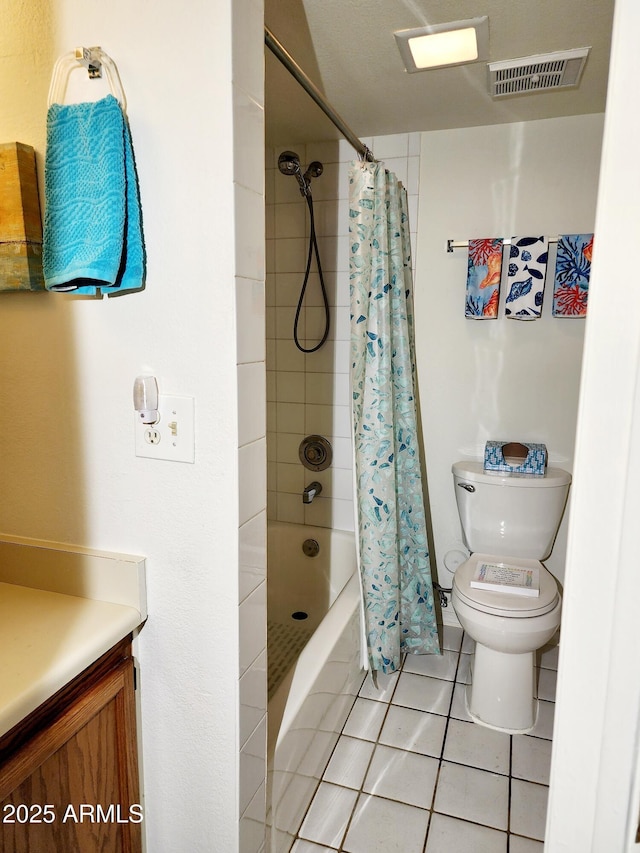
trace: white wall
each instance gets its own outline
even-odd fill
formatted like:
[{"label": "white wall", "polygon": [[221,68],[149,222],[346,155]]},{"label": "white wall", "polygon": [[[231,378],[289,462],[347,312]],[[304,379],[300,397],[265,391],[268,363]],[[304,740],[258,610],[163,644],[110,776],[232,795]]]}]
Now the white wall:
[{"label": "white wall", "polygon": [[[146,555],[150,617],[136,646],[140,664],[148,850],[238,850],[238,809],[253,796],[251,783],[238,793],[239,766],[238,445],[252,446],[243,456],[265,456],[256,433],[238,434],[236,344],[235,272],[254,294],[262,255],[261,184],[248,188],[247,166],[233,174],[242,153],[233,146],[231,1],[192,0],[185,15],[171,2],[109,3],[62,0],[25,5],[11,0],[3,25],[0,128],[3,141],[19,140],[36,146],[41,166],[45,137],[46,94],[55,57],[80,45],[101,45],[116,61],[125,90],[140,181],[148,262],[146,291],[114,299],[90,300],[59,294],[0,294],[0,428],[3,438],[0,515],[1,532]],[[193,396],[196,401],[196,461],[193,465],[136,458],[134,450],[131,386],[136,375],[147,370],[157,376],[161,392]],[[255,22],[249,33],[252,79],[262,91],[262,5],[256,0],[234,3],[234,16]],[[238,256],[250,266],[236,265],[234,209],[239,203],[246,232]],[[264,505],[264,488],[260,500],[243,502],[242,513],[253,517]],[[235,96],[247,88],[237,74]],[[240,120],[242,98],[236,102],[236,125]],[[236,39],[237,52],[247,46]],[[260,122],[256,145],[261,148]]]},{"label": "white wall", "polygon": [[617,0],[616,4],[596,229],[591,310],[587,323],[577,439],[575,488],[567,560],[567,594],[564,607],[545,852],[552,853],[603,853],[640,850],[636,840],[640,794],[640,633],[638,629],[638,524],[640,501],[637,484],[640,473],[640,326],[635,308],[637,287],[625,249],[627,233],[640,222],[640,170],[637,154],[640,143],[640,115],[628,107],[628,82],[640,77],[640,55],[636,46],[640,25],[640,8],[635,0]]},{"label": "white wall", "polygon": [[[463,547],[450,470],[454,460],[481,458],[486,439],[541,441],[548,446],[550,464],[572,470],[584,320],[551,318],[551,285],[547,279],[542,319],[526,322],[504,318],[505,285],[503,280],[499,318],[490,322],[464,319],[467,249],[446,253],[446,239],[465,240],[470,238],[535,234],[557,235],[593,231],[603,119],[602,115],[579,117],[427,133],[422,136],[419,225],[415,300],[418,376],[430,502],[433,522],[438,575],[441,585],[451,587],[452,576],[442,564],[445,552]],[[563,581],[567,512],[551,558],[545,563],[559,580]],[[549,266],[553,268],[556,248],[551,246]]]},{"label": "white wall", "polygon": [[[349,164],[357,155],[347,142],[292,144],[267,152],[267,388],[268,410],[268,517],[283,521],[354,530],[350,388],[349,379],[350,312],[348,230]],[[307,260],[309,221],[306,201],[301,197],[296,179],[280,174],[276,164],[280,153],[288,149],[297,152],[305,169],[314,159],[324,163],[323,175],[311,181],[315,222],[322,267],[331,310],[331,329],[328,341],[315,353],[302,354],[293,344],[292,329]],[[417,225],[420,133],[375,137],[363,141],[403,183],[408,191],[411,238],[414,247]],[[312,347],[323,337],[324,313],[316,262],[314,257],[299,328],[299,338],[306,347]],[[335,457],[331,468],[315,473],[304,468],[298,458],[299,443],[307,434],[322,434],[330,440]],[[301,497],[304,487],[316,479],[323,485],[323,493],[309,505],[303,505]]]}]

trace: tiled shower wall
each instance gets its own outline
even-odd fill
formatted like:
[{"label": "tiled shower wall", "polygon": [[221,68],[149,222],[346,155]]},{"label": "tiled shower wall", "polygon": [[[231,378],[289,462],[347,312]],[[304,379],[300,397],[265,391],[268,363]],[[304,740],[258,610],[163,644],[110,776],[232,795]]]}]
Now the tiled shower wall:
[{"label": "tiled shower wall", "polygon": [[[266,233],[267,237],[266,316],[267,418],[267,509],[268,519],[347,530],[354,529],[352,460],[349,379],[349,334],[348,170],[355,151],[343,141],[301,145],[293,144],[266,151]],[[323,174],[311,181],[317,242],[331,311],[330,339],[315,353],[303,354],[294,346],[293,325],[307,260],[310,219],[307,206],[294,177],[282,175],[277,168],[278,156],[286,149],[298,154],[304,171],[314,159],[323,163]],[[412,247],[417,229],[420,133],[408,133],[363,140],[377,159],[393,170],[408,190]],[[319,343],[324,327],[324,311],[316,262],[314,256],[298,328],[298,338],[307,349]],[[310,433],[326,436],[333,448],[333,464],[329,469],[316,473],[303,468],[298,453],[301,440]],[[302,503],[302,491],[315,479],[323,485],[322,495],[309,504]]]}]

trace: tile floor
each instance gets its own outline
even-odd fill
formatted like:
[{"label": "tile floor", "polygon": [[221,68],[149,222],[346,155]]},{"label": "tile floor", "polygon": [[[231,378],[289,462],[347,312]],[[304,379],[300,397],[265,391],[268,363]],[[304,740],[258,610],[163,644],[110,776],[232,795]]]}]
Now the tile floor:
[{"label": "tile floor", "polygon": [[542,853],[546,815],[557,664],[557,647],[546,647],[538,656],[539,716],[531,734],[510,736],[472,723],[465,709],[464,692],[469,676],[472,644],[459,628],[444,626],[443,657],[408,655],[400,672],[380,678],[378,691],[366,678],[292,848],[291,853],[457,853]]}]

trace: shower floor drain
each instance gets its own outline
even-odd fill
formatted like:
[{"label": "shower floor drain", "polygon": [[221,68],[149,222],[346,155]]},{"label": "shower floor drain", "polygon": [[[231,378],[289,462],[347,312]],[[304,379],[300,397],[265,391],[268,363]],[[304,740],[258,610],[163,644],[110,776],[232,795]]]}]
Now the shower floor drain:
[{"label": "shower floor drain", "polygon": [[307,642],[312,633],[311,629],[302,621],[284,623],[268,621],[267,630],[268,662],[268,695],[271,697]]},{"label": "shower floor drain", "polygon": [[308,613],[307,613],[303,611],[296,611],[291,614],[291,618],[299,621],[306,620],[308,617]]}]

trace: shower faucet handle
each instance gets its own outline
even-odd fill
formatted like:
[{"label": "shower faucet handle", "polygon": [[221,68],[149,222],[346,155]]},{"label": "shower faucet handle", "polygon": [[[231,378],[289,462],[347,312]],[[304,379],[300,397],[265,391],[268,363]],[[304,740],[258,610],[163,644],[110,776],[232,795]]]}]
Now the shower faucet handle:
[{"label": "shower faucet handle", "polygon": [[303,503],[310,504],[316,496],[317,497],[322,491],[322,484],[316,481],[314,481],[306,487],[303,492],[302,497]]}]

